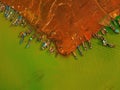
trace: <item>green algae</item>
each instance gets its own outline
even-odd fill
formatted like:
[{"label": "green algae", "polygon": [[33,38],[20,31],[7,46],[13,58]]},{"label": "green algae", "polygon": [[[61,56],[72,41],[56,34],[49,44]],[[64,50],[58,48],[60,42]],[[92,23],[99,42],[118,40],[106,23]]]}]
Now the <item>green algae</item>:
[{"label": "green algae", "polygon": [[[113,33],[114,32],[107,33],[109,34],[105,37],[109,40],[108,41],[113,43],[117,46],[114,48],[108,48],[101,46],[101,43],[97,40],[93,39],[92,42],[93,49],[89,49],[88,51],[83,51],[84,56],[80,56],[77,52],[78,60],[75,60],[73,56],[64,57],[59,55],[56,58],[54,54],[49,54],[47,50],[42,52],[39,48],[40,48],[40,44],[35,42],[32,42],[31,46],[29,49],[25,49],[26,42],[19,46],[19,40],[18,35],[20,31],[24,31],[25,29],[21,27],[10,27],[10,22],[5,19],[1,13],[0,18],[0,90],[119,90],[120,88],[120,76],[119,78],[120,72],[120,36]],[[27,39],[24,41],[27,42]]]}]

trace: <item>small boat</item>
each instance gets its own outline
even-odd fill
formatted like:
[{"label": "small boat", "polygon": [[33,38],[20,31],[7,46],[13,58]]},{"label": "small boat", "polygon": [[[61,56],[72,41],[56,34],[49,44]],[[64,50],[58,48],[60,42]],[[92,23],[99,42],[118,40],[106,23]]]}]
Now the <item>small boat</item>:
[{"label": "small boat", "polygon": [[42,45],[42,50],[46,49],[48,45],[47,42],[43,42]]},{"label": "small boat", "polygon": [[106,35],[108,31],[104,28],[102,28],[101,33],[104,35]]},{"label": "small boat", "polygon": [[114,32],[118,34],[120,33],[120,27],[119,23],[115,20],[112,20],[110,23],[110,25]]},{"label": "small boat", "polygon": [[34,38],[30,37],[27,44],[26,44],[25,48],[29,48],[30,46],[30,44],[33,39]]},{"label": "small boat", "polygon": [[82,47],[83,45],[84,50],[87,50],[87,45],[86,47],[85,42],[82,42]]},{"label": "small boat", "polygon": [[5,11],[4,14],[6,18],[7,18],[10,12],[11,8],[11,7],[6,5],[5,7]]},{"label": "small boat", "polygon": [[22,23],[22,16],[19,15],[12,24],[13,25],[17,26],[18,25]]},{"label": "small boat", "polygon": [[90,40],[88,41],[87,42],[89,47],[91,50],[92,46]]},{"label": "small boat", "polygon": [[77,47],[77,48],[79,52],[80,55],[83,56],[83,54],[80,48],[80,46]]},{"label": "small boat", "polygon": [[5,5],[2,3],[0,3],[0,12],[6,11],[5,10]]},{"label": "small boat", "polygon": [[48,41],[44,41],[42,44],[42,50],[43,50],[49,47],[50,45],[50,40],[46,40]]},{"label": "small boat", "polygon": [[37,38],[37,42],[40,42],[42,39],[42,37],[40,36]]},{"label": "small boat", "polygon": [[49,52],[52,53],[55,51],[55,47],[53,46],[52,45],[49,49]]},{"label": "small boat", "polygon": [[74,52],[72,52],[72,54],[76,60],[78,59],[76,53]]},{"label": "small boat", "polygon": [[18,37],[22,38],[20,39],[19,44],[22,44],[24,40],[24,38],[28,35],[24,32],[20,32]]}]

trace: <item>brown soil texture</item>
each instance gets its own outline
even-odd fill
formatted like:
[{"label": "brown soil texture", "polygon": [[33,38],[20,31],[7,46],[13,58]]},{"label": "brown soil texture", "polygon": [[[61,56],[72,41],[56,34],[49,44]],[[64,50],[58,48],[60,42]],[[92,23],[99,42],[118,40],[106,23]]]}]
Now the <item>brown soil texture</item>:
[{"label": "brown soil texture", "polygon": [[77,46],[83,44],[81,43],[91,39],[93,34],[97,33],[100,29],[101,25],[99,25],[99,21],[106,15],[114,10],[119,8],[120,4],[120,1],[118,0],[1,0],[1,1],[10,6],[12,6],[18,11],[28,20],[30,24],[36,28],[36,33],[38,33],[42,32],[46,34],[48,38],[52,40],[54,42],[59,53],[63,55],[68,55],[75,50]]}]

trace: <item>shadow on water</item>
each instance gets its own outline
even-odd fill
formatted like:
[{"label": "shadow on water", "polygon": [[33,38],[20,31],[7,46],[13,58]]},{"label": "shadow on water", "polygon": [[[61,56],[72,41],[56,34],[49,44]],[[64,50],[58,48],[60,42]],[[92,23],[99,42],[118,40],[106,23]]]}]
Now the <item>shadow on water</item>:
[{"label": "shadow on water", "polygon": [[31,74],[31,78],[29,80],[25,80],[27,81],[17,90],[23,90],[28,87],[33,83],[39,83],[44,77],[45,76],[43,72],[39,70],[40,71],[36,71]]}]

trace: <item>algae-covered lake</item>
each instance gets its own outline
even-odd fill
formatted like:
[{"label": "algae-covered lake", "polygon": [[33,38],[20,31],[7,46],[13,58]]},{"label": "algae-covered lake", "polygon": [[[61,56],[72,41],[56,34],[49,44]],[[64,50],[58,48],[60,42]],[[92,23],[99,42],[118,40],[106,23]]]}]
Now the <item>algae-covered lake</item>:
[{"label": "algae-covered lake", "polygon": [[33,41],[29,49],[25,49],[25,43],[21,45],[19,45],[19,40],[18,35],[21,30],[25,29],[21,27],[10,27],[10,22],[5,19],[1,13],[0,15],[0,90],[120,90],[120,35],[115,34],[112,32],[108,33],[106,37],[109,41],[115,44],[117,46],[114,48],[107,48],[102,46],[98,40],[93,39],[92,42],[93,49],[89,49],[88,51],[83,51],[84,56],[77,55],[79,60],[75,60],[73,56],[72,55],[68,57],[63,57],[59,55],[56,58],[54,54],[47,53],[49,52],[47,51],[42,51],[38,48],[40,48],[40,44]]}]

